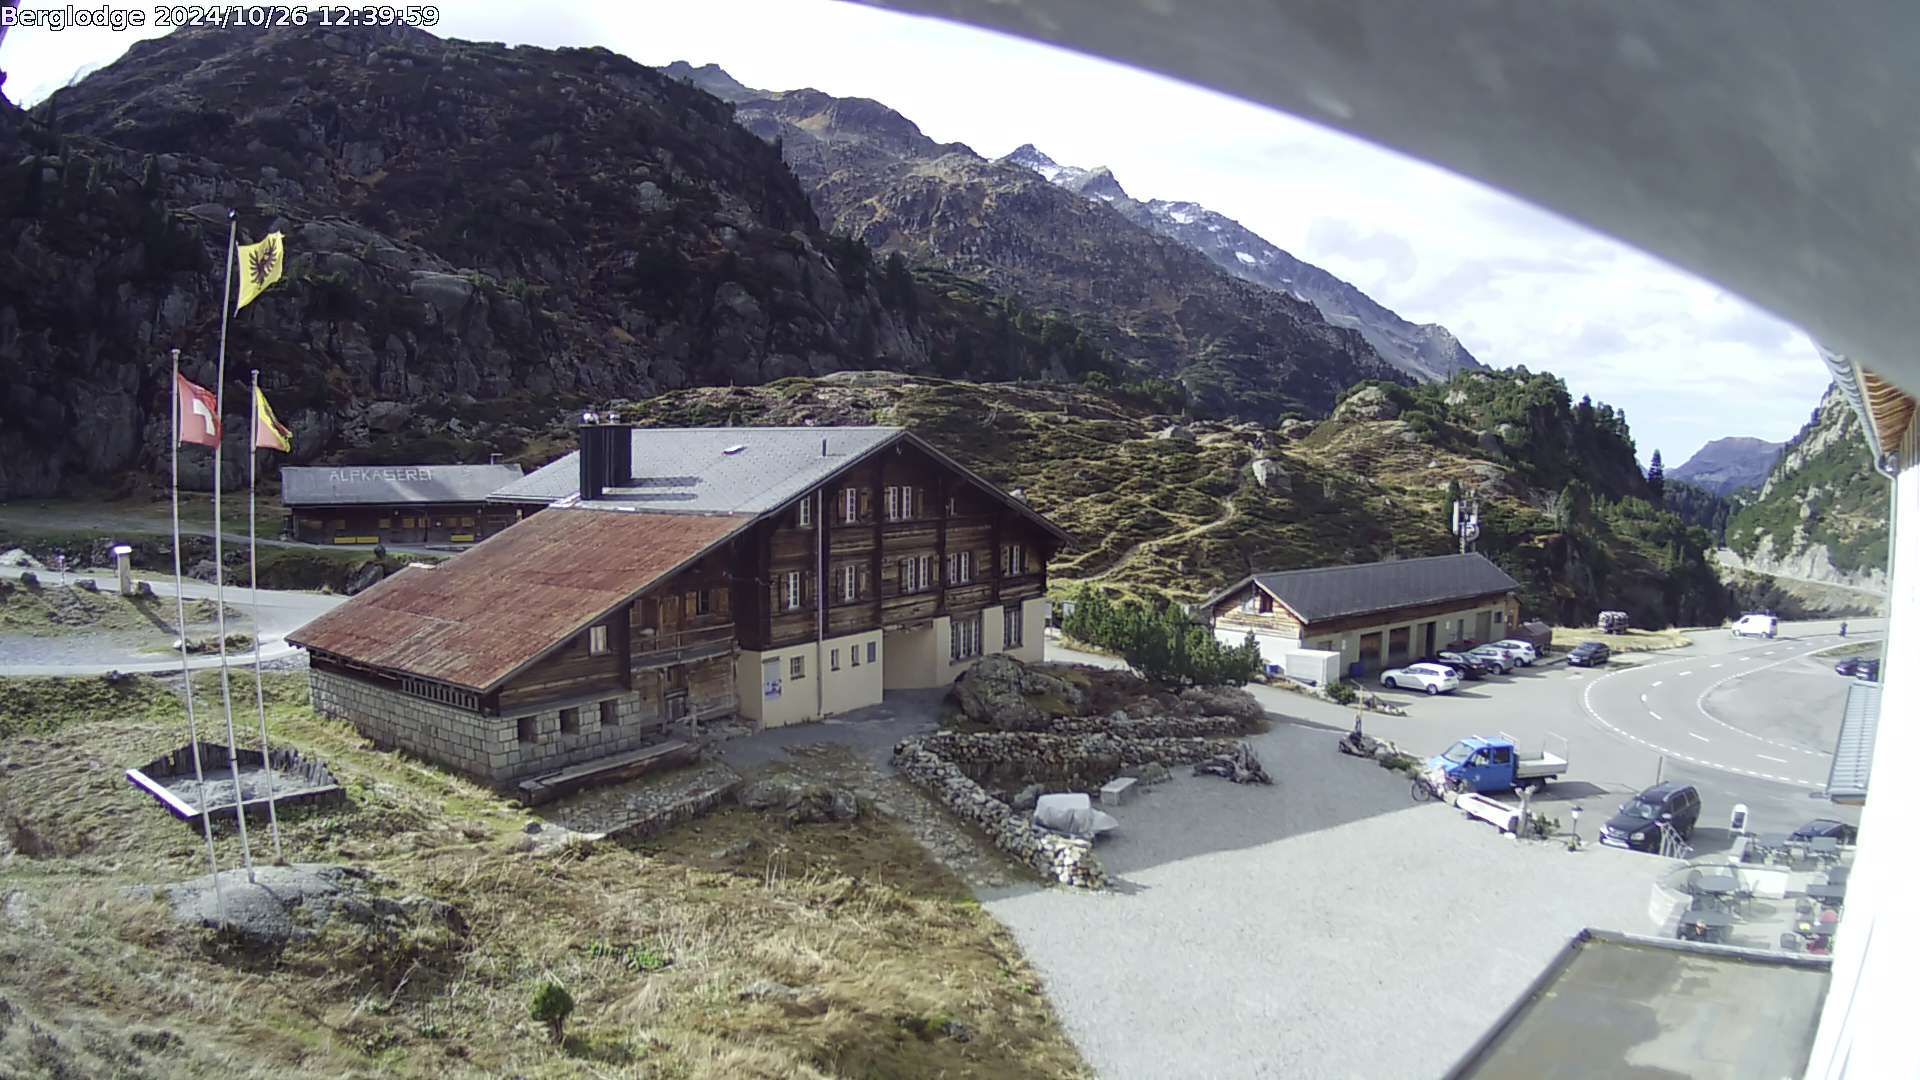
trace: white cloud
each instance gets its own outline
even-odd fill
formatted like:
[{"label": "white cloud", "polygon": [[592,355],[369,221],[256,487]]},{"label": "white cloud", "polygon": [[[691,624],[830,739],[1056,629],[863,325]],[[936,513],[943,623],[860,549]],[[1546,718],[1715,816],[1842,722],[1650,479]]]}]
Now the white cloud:
[{"label": "white cloud", "polygon": [[[1235,218],[1296,255],[1339,274],[1410,319],[1445,323],[1485,363],[1555,371],[1573,390],[1626,408],[1644,454],[1657,447],[1675,465],[1708,439],[1737,433],[1781,440],[1799,429],[1827,379],[1805,336],[1718,289],[1572,223],[1432,166],[1233,98],[1088,57],[955,25],[823,0],[704,0],[699,4],[602,0],[536,7],[499,0],[442,3],[441,35],[539,45],[603,45],[648,63],[716,61],[747,85],[775,89],[811,86],[834,94],[873,97],[903,112],[935,140],[963,142],[992,157],[1031,141],[1063,164],[1109,166],[1135,198],[1191,199]],[[0,47],[10,97],[35,101],[85,68],[114,60],[136,32],[14,30]]]}]

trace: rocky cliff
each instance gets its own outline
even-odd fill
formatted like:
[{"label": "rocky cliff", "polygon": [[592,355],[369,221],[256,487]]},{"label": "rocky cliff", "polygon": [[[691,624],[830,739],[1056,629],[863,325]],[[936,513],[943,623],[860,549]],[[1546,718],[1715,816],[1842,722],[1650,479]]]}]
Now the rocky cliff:
[{"label": "rocky cliff", "polygon": [[1182,383],[1200,413],[1271,421],[1288,414],[1324,415],[1341,391],[1360,379],[1409,380],[1409,376],[1382,359],[1359,331],[1331,322],[1300,297],[1242,280],[1186,245],[1140,225],[1098,196],[1114,185],[1110,175],[1088,176],[1071,191],[1012,161],[989,161],[962,144],[936,143],[904,116],[872,100],[834,97],[811,89],[769,93],[744,87],[717,67],[677,64],[663,70],[735,103],[739,122],[778,146],[831,228],[914,262],[941,265],[1019,297],[1028,307],[1069,317],[1110,353]]},{"label": "rocky cliff", "polygon": [[1666,477],[1671,480],[1686,481],[1714,494],[1724,496],[1746,489],[1759,487],[1766,479],[1785,444],[1749,437],[1728,437],[1709,442],[1681,465],[1667,470]]},{"label": "rocky cliff", "polygon": [[1225,272],[1246,281],[1310,301],[1332,325],[1355,328],[1382,357],[1407,374],[1424,381],[1443,380],[1458,372],[1484,368],[1448,330],[1439,324],[1415,324],[1382,305],[1350,283],[1279,248],[1231,218],[1189,201],[1133,200],[1107,168],[1086,169],[1061,165],[1028,143],[1000,160],[1032,169],[1051,182],[1084,196],[1104,202],[1134,223],[1200,252]]},{"label": "rocky cliff", "polygon": [[1727,524],[1727,550],[1720,555],[1729,568],[1885,593],[1890,482],[1873,469],[1858,415],[1848,405],[1837,386],[1830,386],[1808,423],[1785,446],[1756,494],[1737,509]]},{"label": "rocky cliff", "polygon": [[[180,347],[187,376],[212,387],[229,206],[237,209],[241,242],[281,229],[290,255],[285,279],[233,320],[228,361],[229,484],[244,474],[244,380],[252,367],[295,434],[294,460],[484,460],[487,452],[534,453],[522,436],[579,401],[866,367],[995,378],[1008,369],[1105,370],[1106,356],[1066,325],[1014,324],[989,288],[950,279],[931,287],[872,263],[867,249],[830,238],[779,152],[735,123],[731,105],[604,49],[549,50],[443,40],[419,31],[243,31],[204,28],[136,44],[124,58],[25,113],[0,106],[0,500],[164,474],[168,418],[167,349]],[[211,482],[206,455],[182,455],[188,483]]]}]

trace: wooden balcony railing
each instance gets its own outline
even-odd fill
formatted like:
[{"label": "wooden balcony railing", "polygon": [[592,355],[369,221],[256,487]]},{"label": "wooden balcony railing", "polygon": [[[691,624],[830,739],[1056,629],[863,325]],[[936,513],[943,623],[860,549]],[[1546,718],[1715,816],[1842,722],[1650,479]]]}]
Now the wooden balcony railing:
[{"label": "wooden balcony railing", "polygon": [[635,667],[650,666],[703,656],[713,655],[731,648],[735,638],[735,626],[731,623],[675,632],[661,633],[643,629],[635,633],[632,648],[632,662]]}]

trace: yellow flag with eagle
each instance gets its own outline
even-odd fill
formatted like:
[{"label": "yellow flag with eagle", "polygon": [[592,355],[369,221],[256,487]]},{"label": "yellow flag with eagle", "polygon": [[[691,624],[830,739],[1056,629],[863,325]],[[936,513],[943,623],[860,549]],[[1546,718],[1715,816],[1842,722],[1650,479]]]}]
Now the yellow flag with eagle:
[{"label": "yellow flag with eagle", "polygon": [[264,290],[280,280],[285,260],[284,239],[281,233],[273,231],[256,244],[238,246],[240,286],[235,313],[241,310]]},{"label": "yellow flag with eagle", "polygon": [[255,385],[254,390],[255,407],[253,447],[264,449],[276,449],[286,453],[291,451],[291,431],[278,421],[263,392]]}]

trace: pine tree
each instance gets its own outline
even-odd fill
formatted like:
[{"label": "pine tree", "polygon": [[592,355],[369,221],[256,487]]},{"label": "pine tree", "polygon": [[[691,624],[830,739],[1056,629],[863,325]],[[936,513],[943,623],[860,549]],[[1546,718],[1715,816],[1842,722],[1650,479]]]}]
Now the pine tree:
[{"label": "pine tree", "polygon": [[1660,452],[1657,449],[1653,451],[1647,475],[1647,479],[1653,502],[1657,505],[1663,501],[1664,485],[1664,469]]}]

